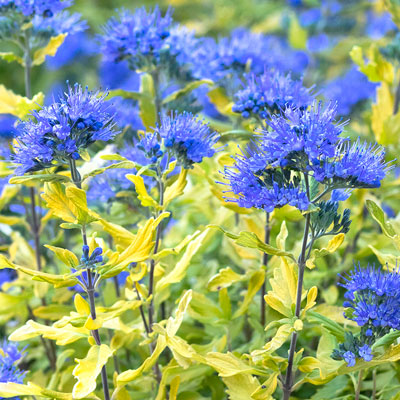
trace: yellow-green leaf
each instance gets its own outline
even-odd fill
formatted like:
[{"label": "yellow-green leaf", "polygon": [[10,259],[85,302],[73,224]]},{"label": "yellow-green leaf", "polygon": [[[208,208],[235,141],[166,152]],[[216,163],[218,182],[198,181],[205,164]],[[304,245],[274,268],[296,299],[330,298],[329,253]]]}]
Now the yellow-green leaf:
[{"label": "yellow-green leaf", "polygon": [[163,99],[162,103],[167,105],[167,103],[175,100],[186,95],[202,85],[206,84],[210,86],[214,84],[214,82],[208,79],[201,79],[203,80],[193,81],[189,83],[183,88],[176,91],[172,93]]},{"label": "yellow-green leaf", "polygon": [[234,283],[241,281],[246,278],[244,276],[236,273],[229,267],[222,269],[215,275],[211,277],[207,285],[208,290],[212,291],[216,291],[222,288],[226,288],[230,286]]},{"label": "yellow-green leaf", "polygon": [[326,256],[326,255],[334,253],[340,246],[343,242],[345,237],[345,233],[340,233],[332,238],[328,243],[327,247],[321,249],[317,249],[313,250],[310,257],[306,262],[306,266],[310,269],[312,269],[316,267],[315,263],[316,259]]},{"label": "yellow-green leaf", "polygon": [[206,230],[192,241],[188,245],[182,257],[172,270],[165,276],[158,281],[156,285],[156,293],[162,291],[167,288],[171,284],[180,282],[185,276],[188,268],[190,264],[191,260],[201,246],[208,232],[208,228]]},{"label": "yellow-green leaf", "polygon": [[45,60],[46,55],[47,56],[55,56],[56,53],[58,49],[64,41],[66,36],[67,36],[67,33],[62,33],[57,36],[53,37],[51,37],[48,44],[44,47],[35,51],[33,58],[32,66],[36,66],[42,64]]},{"label": "yellow-green leaf", "polygon": [[23,58],[11,52],[0,52],[0,58],[10,63],[14,61],[18,62],[20,65],[24,66],[25,64]]},{"label": "yellow-green leaf", "polygon": [[18,95],[7,89],[4,85],[0,85],[0,114],[11,114],[21,119],[28,115],[32,110],[40,109],[42,104],[43,104],[44,96],[41,92],[35,95],[31,100],[25,97]]},{"label": "yellow-green leaf", "polygon": [[142,73],[141,76],[140,93],[141,95],[139,99],[139,114],[144,125],[148,130],[155,127],[157,119],[157,112],[155,102],[155,92],[154,83],[153,79],[151,75],[147,73]]},{"label": "yellow-green leaf", "polygon": [[72,394],[75,399],[81,399],[86,397],[94,391],[96,390],[96,381],[97,377],[101,372],[102,367],[107,363],[108,359],[112,356],[113,352],[107,345],[103,344],[99,346],[97,345],[92,346],[84,359],[76,359],[77,364],[73,371],[73,375],[78,381],[73,388]]},{"label": "yellow-green leaf", "polygon": [[79,261],[75,254],[69,250],[49,245],[43,245],[55,253],[58,258],[66,265],[71,268],[75,268],[79,265]]},{"label": "yellow-green leaf", "polygon": [[[29,381],[27,385],[10,382],[8,383],[0,383],[0,398],[13,398],[17,396],[38,396],[53,399],[68,400],[72,400],[72,395],[69,393],[63,393],[43,388]],[[95,396],[90,398],[96,399]]]},{"label": "yellow-green leaf", "polygon": [[168,205],[170,201],[183,194],[184,188],[186,187],[187,181],[186,176],[187,178],[187,170],[183,168],[181,170],[178,178],[172,185],[167,187],[165,191],[164,198],[164,208]]},{"label": "yellow-green leaf", "polygon": [[307,30],[301,27],[297,18],[294,14],[290,20],[288,35],[288,39],[291,46],[296,49],[304,49],[306,48],[307,38]]},{"label": "yellow-green leaf", "polygon": [[138,195],[138,198],[141,202],[142,206],[147,207],[153,207],[159,209],[160,207],[156,201],[148,194],[143,178],[139,175],[128,174],[126,177],[128,179],[132,182],[134,183],[136,191]]}]

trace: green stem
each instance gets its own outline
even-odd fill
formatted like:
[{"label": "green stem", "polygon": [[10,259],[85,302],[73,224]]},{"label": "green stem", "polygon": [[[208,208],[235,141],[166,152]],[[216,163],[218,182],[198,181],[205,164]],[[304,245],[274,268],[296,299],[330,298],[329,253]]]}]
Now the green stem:
[{"label": "green stem", "polygon": [[372,396],[372,400],[376,400],[376,394],[377,390],[376,383],[377,383],[376,380],[377,373],[376,368],[374,368],[372,373],[373,385]]},{"label": "green stem", "polygon": [[[307,245],[310,228],[310,212],[306,216],[306,218],[303,239],[301,252],[298,261],[298,279],[296,297],[295,316],[299,319],[301,311],[302,289],[303,289],[304,273],[307,259],[306,257]],[[289,400],[292,391],[293,383],[293,368],[294,358],[298,336],[297,332],[293,332],[291,338],[288,360],[288,365],[284,382],[283,383],[283,400]],[[308,176],[304,175],[307,193],[309,198],[309,185]]]},{"label": "green stem", "polygon": [[[89,300],[90,310],[92,320],[95,321],[97,317],[96,313],[95,298],[95,283],[93,280],[92,272],[90,268],[87,268],[87,292]],[[82,188],[81,182],[81,178],[74,159],[70,158],[69,162],[70,164],[71,177],[75,185],[80,189]],[[101,376],[104,395],[105,400],[110,400],[109,388],[106,367],[104,364],[101,371]],[[95,341],[96,345],[101,346],[101,341],[98,329],[90,331]],[[82,236],[83,244],[87,245],[87,241],[86,226],[82,224]]]},{"label": "green stem", "polygon": [[160,116],[162,109],[161,99],[160,94],[160,76],[159,71],[160,70],[156,69],[152,72],[153,83],[154,87],[155,97],[154,102],[155,100],[156,118],[157,124],[160,124],[161,121]]},{"label": "green stem", "polygon": [[355,392],[355,400],[359,400],[361,391],[362,384],[363,378],[363,374],[364,370],[360,370],[359,373],[357,385]]},{"label": "green stem", "polygon": [[[268,260],[268,254],[264,253],[263,256],[262,265],[262,269],[264,269],[264,281],[261,288],[260,311],[260,322],[263,327],[265,326],[265,302],[264,298],[266,293],[266,277],[267,269],[266,271]],[[266,215],[265,231],[265,235],[264,240],[266,244],[269,244],[270,238],[270,213],[267,212]]]}]

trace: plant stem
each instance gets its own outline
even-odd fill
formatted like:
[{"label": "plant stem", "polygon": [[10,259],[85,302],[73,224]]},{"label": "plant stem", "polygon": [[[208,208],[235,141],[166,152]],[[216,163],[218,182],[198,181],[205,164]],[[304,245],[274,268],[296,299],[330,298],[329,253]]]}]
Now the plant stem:
[{"label": "plant stem", "polygon": [[[87,292],[89,300],[91,317],[94,322],[97,317],[96,313],[95,300],[95,284],[92,278],[92,272],[90,268],[87,268]],[[75,185],[80,189],[82,188],[80,175],[77,169],[75,160],[71,158],[69,159],[70,165],[71,177]],[[101,376],[104,395],[105,400],[110,400],[109,388],[107,376],[106,366],[104,365],[101,371]],[[101,346],[101,341],[98,329],[90,331],[94,339],[95,339],[96,345]],[[87,246],[87,241],[86,226],[82,224],[82,236],[83,244]]]},{"label": "plant stem", "polygon": [[357,385],[355,392],[355,400],[359,400],[360,396],[361,389],[363,378],[363,374],[364,370],[360,370],[359,373]]},{"label": "plant stem", "polygon": [[[266,293],[266,275],[267,269],[266,271],[268,260],[268,254],[264,253],[263,255],[262,266],[261,268],[264,269],[265,274],[264,279],[264,281],[261,288],[260,311],[260,322],[263,327],[265,326],[265,302],[264,298]],[[265,235],[265,236],[264,240],[266,244],[269,244],[270,238],[270,213],[266,212]]]},{"label": "plant stem", "polygon": [[399,78],[399,82],[396,89],[395,96],[393,112],[393,115],[397,114],[398,110],[399,112],[400,98],[400,80]]},{"label": "plant stem", "polygon": [[372,399],[372,400],[376,400],[376,374],[377,376],[376,368],[374,368],[372,374],[373,382]]},{"label": "plant stem", "polygon": [[[154,282],[155,262],[154,258],[150,261],[149,284],[149,296],[154,295]],[[159,223],[156,229],[156,237],[155,241],[154,254],[158,253],[158,250],[160,243],[162,229],[161,228],[163,223]],[[154,303],[152,298],[149,305],[149,314],[148,316],[150,333],[152,331],[152,327],[154,319]],[[164,201],[164,184],[161,177],[159,177],[159,187],[160,197],[159,204],[162,208]]]},{"label": "plant stem", "polygon": [[[310,212],[306,216],[304,232],[301,252],[298,261],[298,279],[296,297],[295,315],[298,319],[301,312],[301,305],[303,284],[305,267],[307,258],[306,257],[307,245],[310,227]],[[293,385],[293,364],[297,341],[297,332],[293,332],[291,338],[288,360],[288,366],[286,372],[285,380],[283,384],[283,400],[289,400]],[[307,193],[309,198],[309,184],[307,175],[305,175],[305,181]]]}]

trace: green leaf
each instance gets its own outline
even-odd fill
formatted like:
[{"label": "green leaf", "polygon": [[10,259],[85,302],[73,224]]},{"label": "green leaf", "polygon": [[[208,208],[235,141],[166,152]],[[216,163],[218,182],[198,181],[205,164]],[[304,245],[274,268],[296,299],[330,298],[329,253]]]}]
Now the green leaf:
[{"label": "green leaf", "polygon": [[214,82],[208,79],[201,79],[203,80],[199,80],[188,83],[185,87],[176,91],[169,95],[164,99],[163,100],[162,104],[166,104],[179,98],[184,96],[199,87],[204,84],[211,86],[215,83]]},{"label": "green leaf", "polygon": [[244,247],[257,249],[265,253],[270,255],[281,256],[285,256],[290,258],[295,261],[296,261],[295,257],[290,253],[286,251],[281,250],[263,242],[254,233],[245,231],[241,231],[238,235],[227,231],[221,227],[216,225],[209,225],[210,228],[215,228],[219,230],[229,237],[229,238],[234,239],[237,244]]},{"label": "green leaf", "polygon": [[367,208],[371,215],[380,226],[381,227],[384,234],[390,238],[393,239],[398,236],[395,230],[391,224],[389,222],[385,221],[385,215],[383,211],[376,203],[371,200],[367,200],[366,203]]},{"label": "green leaf", "polygon": [[104,344],[100,345],[95,345],[91,347],[87,355],[84,359],[76,359],[77,365],[73,371],[73,375],[78,381],[73,388],[72,394],[74,399],[81,399],[86,397],[96,390],[96,380],[101,371],[102,367],[107,363],[108,359],[112,356],[113,352],[107,345]]},{"label": "green leaf", "polygon": [[[17,396],[39,396],[52,399],[68,400],[72,400],[72,395],[69,393],[63,393],[43,388],[29,381],[27,385],[9,382],[10,383],[0,383],[0,398],[14,398]],[[97,399],[97,396],[92,396],[91,399]]]},{"label": "green leaf", "polygon": [[18,62],[20,65],[25,66],[25,62],[24,62],[23,58],[11,52],[0,52],[0,58],[10,63],[14,61]]},{"label": "green leaf", "polygon": [[222,269],[215,275],[211,277],[207,285],[208,290],[212,291],[216,291],[230,286],[234,283],[239,282],[245,279],[245,276],[236,273],[229,267]]},{"label": "green leaf", "polygon": [[17,176],[10,178],[9,183],[14,184],[23,184],[27,186],[34,186],[38,183],[47,182],[69,182],[70,178],[66,176],[57,174],[36,174],[34,175],[29,175]]},{"label": "green leaf", "polygon": [[294,14],[290,20],[288,35],[288,39],[291,46],[296,49],[306,49],[307,37],[307,30],[301,27],[297,18]]},{"label": "green leaf", "polygon": [[69,250],[49,245],[43,245],[55,253],[58,258],[67,266],[70,268],[75,268],[79,265],[79,261],[75,254]]},{"label": "green leaf", "polygon": [[147,73],[142,73],[141,78],[140,90],[141,96],[139,100],[139,114],[144,125],[148,130],[156,126],[157,116],[157,112],[155,102],[155,94],[154,83],[153,79],[151,75]]},{"label": "green leaf", "polygon": [[62,44],[64,42],[65,38],[67,35],[67,33],[63,33],[59,35],[54,37],[51,37],[48,44],[44,47],[38,50],[34,53],[32,65],[37,66],[41,64],[45,61],[46,56],[55,56],[56,53],[58,49]]},{"label": "green leaf", "polygon": [[309,322],[315,322],[327,329],[331,334],[337,338],[339,342],[344,342],[345,336],[345,331],[343,327],[336,322],[314,311],[309,311],[307,314],[307,318]]},{"label": "green leaf", "polygon": [[133,162],[128,160],[125,160],[118,163],[117,163],[104,167],[93,170],[83,176],[82,180],[86,180],[87,178],[96,176],[103,173],[108,170],[111,169],[133,169],[137,168],[137,164]]},{"label": "green leaf", "polygon": [[130,99],[140,101],[138,100],[142,100],[145,95],[143,94],[144,93],[127,91],[122,89],[117,89],[113,90],[109,90],[107,98],[121,97],[125,99]]}]

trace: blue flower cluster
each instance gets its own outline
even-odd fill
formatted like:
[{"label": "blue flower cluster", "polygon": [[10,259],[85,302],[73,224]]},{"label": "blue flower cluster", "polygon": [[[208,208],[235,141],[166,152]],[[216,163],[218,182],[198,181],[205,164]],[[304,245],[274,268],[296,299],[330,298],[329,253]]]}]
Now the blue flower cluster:
[{"label": "blue flower cluster", "polygon": [[[186,168],[192,168],[194,163],[201,163],[204,157],[212,157],[216,151],[213,147],[219,139],[219,135],[206,124],[192,115],[191,113],[183,112],[182,114],[174,113],[170,115],[162,115],[161,122],[155,129],[154,133],[147,134],[140,144],[141,148],[143,148],[146,155],[153,162],[162,157],[165,152],[169,153],[171,157],[177,159],[178,164]],[[158,142],[161,138],[162,143]]]},{"label": "blue flower cluster", "polygon": [[18,364],[21,360],[23,356],[22,352],[19,351],[16,343],[9,342],[4,339],[2,347],[0,347],[0,383],[18,383],[22,384],[26,372],[19,369]]},{"label": "blue flower cluster", "polygon": [[8,8],[16,11],[21,13],[25,16],[31,16],[38,15],[47,17],[51,17],[55,14],[68,7],[72,4],[72,0],[0,0],[0,11],[3,11],[2,8]]},{"label": "blue flower cluster", "polygon": [[0,269],[0,291],[4,283],[10,282],[16,279],[17,275],[16,271],[14,269],[8,268],[3,268],[5,269]]},{"label": "blue flower cluster", "polygon": [[301,80],[293,80],[290,74],[285,75],[277,71],[269,70],[265,70],[263,74],[258,76],[253,73],[248,76],[244,89],[236,93],[236,101],[232,109],[233,112],[241,113],[244,118],[248,118],[251,116],[256,116],[265,119],[269,113],[278,112],[286,107],[297,108],[302,108],[307,106],[314,100],[310,90],[304,87]]},{"label": "blue flower cluster", "polygon": [[90,92],[87,88],[83,89],[77,84],[67,90],[64,96],[60,96],[59,100],[50,105],[32,113],[32,117],[29,121],[21,123],[19,127],[21,133],[14,148],[15,152],[14,159],[15,164],[19,165],[15,172],[19,174],[44,169],[57,164],[69,163],[69,159],[80,159],[79,151],[86,148],[96,141],[110,141],[117,133],[114,129],[113,116],[110,112],[110,106],[105,100],[105,95],[101,96],[98,92]]},{"label": "blue flower cluster", "polygon": [[82,250],[83,254],[81,258],[81,262],[85,268],[89,268],[94,265],[103,261],[103,257],[102,256],[103,251],[101,247],[97,247],[93,250],[91,254],[89,255],[90,250],[88,245],[83,245]]},{"label": "blue flower cluster", "polygon": [[359,337],[355,337],[351,334],[346,337],[346,341],[335,350],[332,356],[337,359],[344,359],[348,364],[348,366],[354,366],[357,358],[362,358],[366,361],[371,361],[373,357],[371,349],[372,344],[379,338],[388,333],[391,329],[396,330],[400,330],[400,274],[398,270],[390,272],[382,270],[382,268],[368,265],[366,269],[358,265],[350,272],[348,276],[342,277],[344,282],[338,284],[346,289],[344,308],[346,306],[345,317],[354,321],[362,328]]},{"label": "blue flower cluster", "polygon": [[72,6],[73,0],[0,0],[0,38],[6,40],[11,39],[19,42],[22,26],[28,22],[32,24],[28,32],[30,49],[44,46],[50,37],[63,33],[73,34],[85,30],[87,27],[86,21],[81,21],[81,15],[77,13],[70,14],[65,8]]},{"label": "blue flower cluster", "polygon": [[[359,140],[352,144],[347,139],[340,136],[343,131],[344,123],[335,123],[337,106],[331,103],[324,107],[321,103],[314,102],[310,107],[288,107],[280,113],[273,115],[264,122],[269,128],[261,131],[261,136],[247,148],[245,152],[235,158],[235,164],[225,168],[224,173],[230,187],[236,198],[229,199],[244,207],[254,207],[268,210],[288,204],[294,205],[301,210],[305,210],[313,199],[305,197],[302,180],[312,178],[325,185],[327,192],[339,189],[378,187],[391,167],[384,159],[385,154],[382,147],[375,145],[361,144]],[[337,201],[339,192],[334,192]]]},{"label": "blue flower cluster", "polygon": [[344,75],[334,79],[329,82],[323,91],[324,97],[334,102],[338,102],[338,114],[343,116],[348,115],[352,112],[353,108],[365,100],[372,99],[374,96],[377,84],[369,81],[365,75],[358,71],[356,67],[353,67],[344,74]]},{"label": "blue flower cluster", "polygon": [[163,17],[158,6],[148,12],[144,7],[136,9],[134,13],[124,9],[119,12],[119,16],[111,18],[104,28],[104,33],[101,38],[102,52],[106,61],[119,62],[126,60],[131,69],[151,72],[160,65],[167,66],[171,75],[179,76],[179,71],[192,61],[192,54],[199,41],[194,37],[194,33],[185,28],[173,23],[171,9],[169,9]]},{"label": "blue flower cluster", "polygon": [[216,41],[211,38],[204,38],[196,49],[193,55],[196,70],[195,74],[197,78],[208,78],[218,82],[222,82],[225,78],[229,78],[234,87],[238,86],[239,79],[246,71],[250,71],[256,74],[262,74],[265,68],[274,69],[284,72],[291,71],[298,74],[303,72],[308,63],[308,57],[304,52],[298,51],[294,51],[286,42],[279,38],[251,32],[247,29],[243,28],[238,28],[232,31],[230,37],[223,37]]}]

